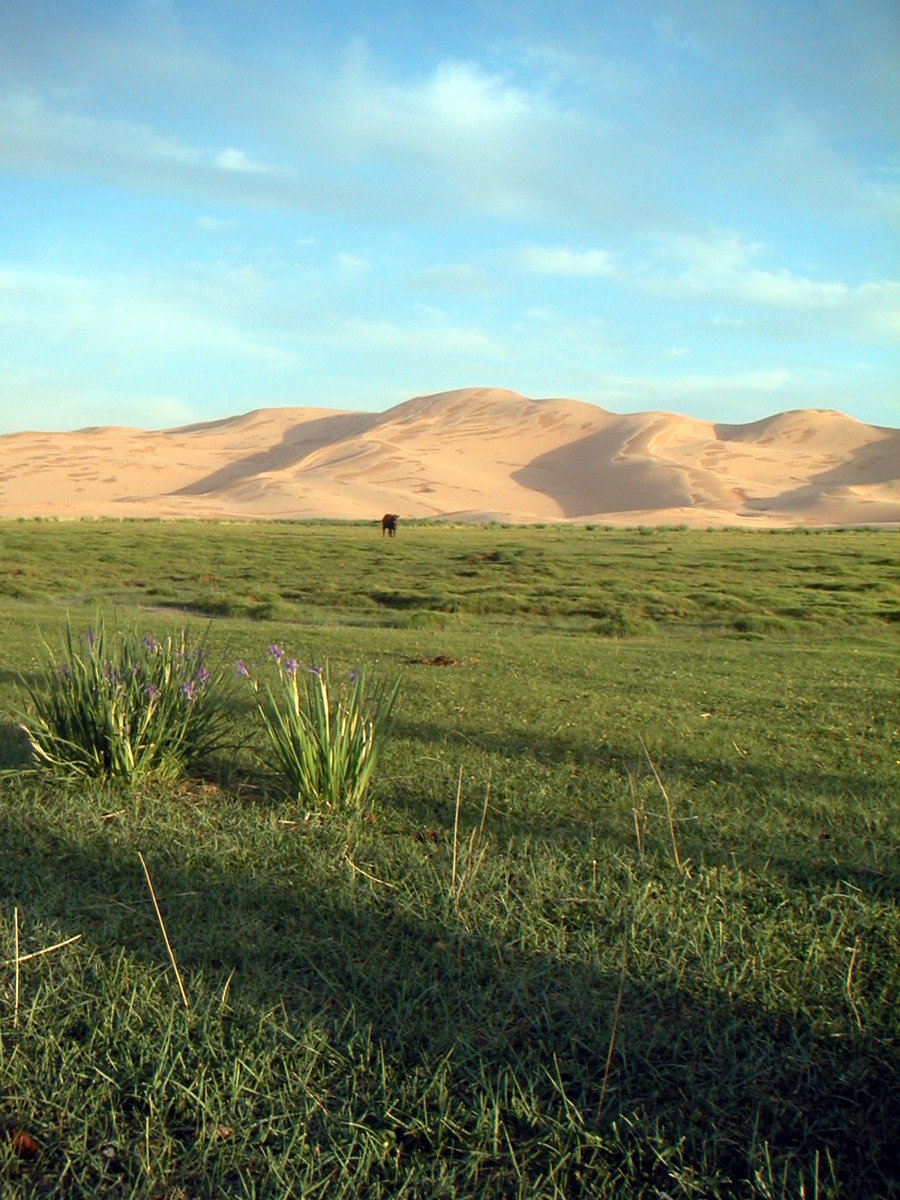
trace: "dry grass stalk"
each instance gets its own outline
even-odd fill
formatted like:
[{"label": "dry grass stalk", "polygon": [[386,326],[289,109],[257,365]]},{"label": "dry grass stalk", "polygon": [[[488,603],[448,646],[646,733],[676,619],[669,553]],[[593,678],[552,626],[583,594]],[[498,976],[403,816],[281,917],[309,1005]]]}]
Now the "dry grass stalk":
[{"label": "dry grass stalk", "polygon": [[366,871],[353,862],[348,853],[349,846],[345,848],[343,859],[351,868],[355,872],[374,883],[387,887],[393,890],[397,890],[397,885],[381,879]]},{"label": "dry grass stalk", "polygon": [[453,838],[451,882],[451,896],[457,899],[457,889],[456,885],[458,858],[458,838],[463,772],[462,764],[459,769],[458,783],[456,796]]},{"label": "dry grass stalk", "polygon": [[485,798],[479,826],[472,829],[469,839],[465,859],[465,868],[460,874],[459,828],[462,782],[462,765],[459,774],[455,806],[452,865],[450,894],[455,906],[458,906],[465,883],[477,876],[486,855],[487,847],[482,844],[491,794],[491,779],[490,774],[486,787]]},{"label": "dry grass stalk", "polygon": [[78,934],[52,945],[36,951],[31,952],[25,955],[18,956],[16,960],[11,959],[5,960],[1,965],[5,966],[15,961],[20,964],[51,953],[80,940],[83,935]]},{"label": "dry grass stalk", "polygon": [[484,832],[487,814],[490,800],[492,777],[492,768],[490,768],[486,788],[485,798],[481,820],[478,832],[478,839],[480,840]]},{"label": "dry grass stalk", "polygon": [[20,995],[20,973],[18,908],[14,907],[14,961],[15,965],[14,970],[15,974],[14,989],[14,1010],[13,1029],[17,1028],[18,1024],[19,1005]]},{"label": "dry grass stalk", "polygon": [[630,771],[629,774],[629,782],[633,801],[632,812],[634,821],[637,843],[640,857],[643,858],[643,841],[640,817],[641,815],[638,810],[636,793],[634,779]]},{"label": "dry grass stalk", "polygon": [[670,798],[654,763],[650,755],[642,736],[638,735],[649,764],[666,802],[666,808],[667,816],[676,864],[679,870],[683,870],[683,867],[676,838]]},{"label": "dry grass stalk", "polygon": [[853,1012],[859,1030],[862,1031],[863,1027],[860,1011],[852,993],[852,984],[853,976],[860,944],[860,940],[857,936],[852,953],[846,981],[846,993]]},{"label": "dry grass stalk", "polygon": [[220,1009],[224,1008],[227,1000],[227,996],[234,976],[236,971],[236,967],[233,967],[224,986],[220,1004]]},{"label": "dry grass stalk", "polygon": [[171,945],[157,899],[148,868],[142,853],[137,853],[144,871],[153,903],[167,949],[176,977],[186,1012],[189,1012],[189,1005],[181,974],[178,967]]},{"label": "dry grass stalk", "polygon": [[615,1044],[623,996],[627,962],[628,934],[628,924],[626,920],[623,935],[623,945],[622,960],[617,998],[613,1016],[613,1020],[597,1112],[597,1123],[599,1124],[602,1114]]}]

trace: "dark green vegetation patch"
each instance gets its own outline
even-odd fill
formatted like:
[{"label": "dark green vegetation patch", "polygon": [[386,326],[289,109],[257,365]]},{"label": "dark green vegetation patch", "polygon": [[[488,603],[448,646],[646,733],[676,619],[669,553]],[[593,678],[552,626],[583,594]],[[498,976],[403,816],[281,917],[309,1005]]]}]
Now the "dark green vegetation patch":
[{"label": "dark green vegetation patch", "polygon": [[[21,522],[0,525],[0,950],[0,1195],[14,1197],[560,1197],[878,1197],[893,1194],[899,924],[897,916],[897,537],[887,532],[792,534],[402,527],[395,542],[364,526]],[[41,636],[58,645],[69,611],[76,634],[97,621],[97,612],[157,636],[179,621],[206,635],[210,659],[259,663],[276,640],[303,659],[404,676],[394,730],[361,812],[304,812],[267,790],[248,738],[253,695],[236,689],[228,715],[234,737],[186,783],[121,791],[52,783],[27,770],[27,746],[14,721],[17,674],[37,681]],[[146,861],[188,999],[184,1005],[138,854]]]}]

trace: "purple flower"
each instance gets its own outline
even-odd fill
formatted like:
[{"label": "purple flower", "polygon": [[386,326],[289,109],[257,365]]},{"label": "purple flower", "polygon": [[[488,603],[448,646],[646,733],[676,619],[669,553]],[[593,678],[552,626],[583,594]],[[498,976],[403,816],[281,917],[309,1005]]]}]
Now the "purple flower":
[{"label": "purple flower", "polygon": [[323,670],[322,666],[312,665],[308,670],[309,673],[321,678]]},{"label": "purple flower", "polygon": [[209,670],[202,664],[200,664],[197,669],[195,675],[196,682],[202,685],[208,682],[210,675]]},{"label": "purple flower", "polygon": [[280,662],[284,656],[285,652],[283,649],[276,644],[273,644],[268,647],[268,654],[276,661]]},{"label": "purple flower", "polygon": [[181,693],[192,703],[195,698],[197,685],[196,680],[192,680],[181,684]]},{"label": "purple flower", "polygon": [[94,647],[97,641],[97,637],[92,629],[89,629],[87,636],[90,649],[93,650]]},{"label": "purple flower", "polygon": [[152,653],[156,653],[160,650],[160,645],[152,635],[148,634],[143,638],[143,644],[147,651]]},{"label": "purple flower", "polygon": [[236,667],[238,676],[244,678],[250,678],[250,671],[246,663],[242,658],[236,661]]},{"label": "purple flower", "polygon": [[297,672],[299,663],[296,658],[289,658],[284,663],[284,667],[288,674],[293,675]]},{"label": "purple flower", "polygon": [[159,692],[159,688],[151,682],[147,684],[144,690],[144,694],[151,703]]}]

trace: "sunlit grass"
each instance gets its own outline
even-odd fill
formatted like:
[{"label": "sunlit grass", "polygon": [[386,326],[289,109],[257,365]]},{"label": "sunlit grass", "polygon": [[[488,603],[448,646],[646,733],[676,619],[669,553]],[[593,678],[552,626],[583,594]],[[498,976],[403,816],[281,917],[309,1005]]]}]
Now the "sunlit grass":
[{"label": "sunlit grass", "polygon": [[[116,602],[120,624],[161,634],[173,614],[140,589],[114,595],[86,568],[76,602],[36,524],[0,528],[40,533],[5,575],[30,562],[35,599],[0,600],[0,765],[17,772],[0,780],[0,1193],[11,1196],[503,1197],[866,1198],[890,1194],[894,1178],[892,1107],[898,1010],[897,648],[895,534],[782,535],[402,529],[394,544],[369,547],[367,528],[128,526],[129,576],[186,592],[206,573],[208,593],[235,596],[238,571],[259,571],[258,590],[288,605],[290,618],[228,617],[212,621],[205,652],[211,661],[243,659],[256,677],[273,668],[263,647],[312,645],[339,680],[361,665],[383,680],[404,676],[391,731],[362,808],[314,807],[278,788],[259,764],[272,756],[249,683],[223,706],[235,749],[211,755],[201,775],[131,787],[41,782],[13,717],[17,674],[38,680],[44,639],[55,645],[70,609],[76,640],[85,637],[98,598]],[[522,608],[478,615],[462,566],[479,573],[480,605],[493,582]],[[373,603],[371,590],[447,596],[445,611]],[[185,1010],[137,853],[146,860],[190,1004]],[[35,1139],[35,1157],[22,1153],[16,1130]],[[24,957],[80,934],[79,940],[40,957]],[[739,630],[736,619],[775,622]]]}]

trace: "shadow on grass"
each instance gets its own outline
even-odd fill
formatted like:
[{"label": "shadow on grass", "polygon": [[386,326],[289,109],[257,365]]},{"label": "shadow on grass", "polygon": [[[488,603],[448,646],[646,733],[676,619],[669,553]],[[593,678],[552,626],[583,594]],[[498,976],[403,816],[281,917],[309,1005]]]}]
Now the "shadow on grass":
[{"label": "shadow on grass", "polygon": [[32,758],[27,736],[19,724],[11,722],[0,722],[0,770],[8,770],[25,769],[32,765]]},{"label": "shadow on grass", "polygon": [[[619,771],[627,781],[628,774],[643,774],[649,770],[644,752],[637,741],[631,746],[611,743],[605,736],[595,741],[525,730],[518,733],[478,727],[450,729],[437,723],[401,720],[395,724],[395,735],[430,746],[452,743],[511,758],[524,757],[539,763],[571,763],[594,767],[600,766]],[[794,768],[790,766],[735,758],[728,762],[717,759],[693,757],[681,753],[661,756],[655,763],[665,778],[704,785],[712,781],[723,783],[741,782],[746,791],[771,792],[773,787],[812,790],[820,796],[840,798],[849,795],[859,795],[879,786],[870,782],[860,770],[849,769],[842,773]]]},{"label": "shadow on grass", "polygon": [[[880,871],[871,866],[871,849],[864,830],[832,832],[827,826],[831,815],[840,814],[847,799],[870,799],[883,808],[890,807],[887,786],[850,767],[843,774],[742,759],[732,761],[695,757],[680,752],[653,758],[665,785],[677,804],[680,783],[708,791],[711,784],[721,790],[723,804],[739,802],[744,806],[761,806],[755,845],[738,844],[719,828],[715,813],[690,815],[691,825],[678,827],[684,854],[711,866],[736,862],[750,869],[765,869],[801,885],[845,880],[873,895],[896,897],[900,892],[900,879],[896,872]],[[498,731],[473,728],[449,730],[431,722],[399,721],[395,728],[396,736],[432,749],[441,745],[458,747],[462,762],[468,747],[494,759],[498,756],[546,767],[565,765],[596,773],[612,772],[621,779],[617,786],[623,799],[632,795],[632,784],[649,779],[661,807],[664,803],[642,747],[600,739],[597,743],[548,733]],[[622,828],[622,847],[634,847],[633,826],[622,826],[621,809],[593,799],[588,814],[580,810],[578,800],[564,797],[560,804],[500,818],[501,829],[511,834],[555,838],[561,829],[583,829],[586,838],[598,830],[615,837],[615,829]],[[797,797],[799,810],[795,840],[786,846],[783,830],[773,834],[766,827],[764,816],[773,795]],[[400,795],[391,798],[402,808],[424,817],[422,802]],[[452,822],[452,804],[438,819]]]},{"label": "shadow on grass", "polygon": [[[616,1045],[599,1126],[596,1122],[620,980],[618,972],[467,931],[436,899],[433,918],[413,909],[401,890],[344,887],[337,867],[334,887],[323,887],[299,853],[290,877],[206,857],[187,867],[169,847],[155,846],[148,827],[143,844],[182,971],[223,983],[234,968],[233,1003],[263,1012],[279,1006],[297,1024],[314,1017],[340,1043],[370,1034],[394,1069],[404,1073],[448,1058],[460,1124],[438,1147],[419,1141],[409,1153],[461,1161],[480,1134],[472,1114],[501,1079],[514,1079],[529,1103],[502,1102],[511,1155],[493,1148],[498,1170],[519,1170],[535,1181],[551,1169],[561,1121],[576,1145],[590,1134],[610,1135],[602,1154],[612,1154],[622,1117],[634,1122],[633,1154],[648,1188],[671,1186],[670,1177],[648,1147],[656,1133],[681,1148],[685,1163],[748,1187],[764,1141],[779,1165],[792,1159],[807,1171],[815,1152],[829,1150],[846,1197],[877,1195],[890,1175],[890,1136],[883,1108],[894,1081],[888,1049],[867,1034],[839,1038],[817,1031],[807,1019],[692,992],[665,974],[624,975]],[[0,905],[84,938],[107,955],[122,947],[154,967],[169,968],[136,852],[107,830],[79,839],[0,812]],[[385,1121],[374,1084],[359,1083],[358,1120]],[[569,1196],[591,1196],[589,1173],[572,1177]],[[596,933],[615,943],[618,931]]]}]

